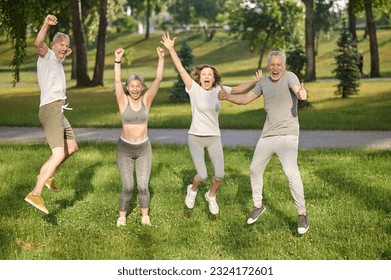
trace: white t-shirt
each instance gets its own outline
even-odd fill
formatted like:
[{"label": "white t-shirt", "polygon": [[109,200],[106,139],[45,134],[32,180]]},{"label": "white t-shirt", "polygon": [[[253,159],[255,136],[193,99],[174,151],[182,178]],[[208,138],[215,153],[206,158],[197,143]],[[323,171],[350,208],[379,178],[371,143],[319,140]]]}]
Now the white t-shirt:
[{"label": "white t-shirt", "polygon": [[50,48],[44,57],[38,57],[37,66],[37,73],[38,83],[41,91],[40,100],[40,107],[47,104],[57,100],[66,100],[66,80],[65,73],[63,67],[62,62],[57,59],[53,51]]},{"label": "white t-shirt", "polygon": [[[189,94],[190,98],[192,113],[192,122],[188,133],[193,135],[204,136],[220,136],[220,131],[219,126],[218,117],[220,106],[220,101],[218,98],[218,93],[222,87],[219,86],[215,87],[208,91],[203,89],[200,85],[193,80],[190,90],[186,89],[186,92]],[[232,88],[224,85],[225,90],[229,93],[231,92]]]}]

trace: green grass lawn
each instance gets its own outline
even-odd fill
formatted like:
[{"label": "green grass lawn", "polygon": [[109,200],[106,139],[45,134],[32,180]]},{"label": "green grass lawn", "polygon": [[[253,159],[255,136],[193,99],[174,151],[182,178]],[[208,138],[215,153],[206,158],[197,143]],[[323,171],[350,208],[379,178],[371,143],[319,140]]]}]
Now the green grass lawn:
[{"label": "green grass lawn", "polygon": [[[250,226],[245,223],[252,204],[248,170],[253,150],[241,148],[225,148],[226,176],[223,185],[218,194],[220,213],[217,217],[211,215],[203,197],[210,183],[210,179],[200,187],[194,210],[187,209],[184,204],[185,188],[191,181],[194,171],[187,146],[163,145],[153,145],[154,160],[150,185],[151,193],[151,227],[141,226],[140,221],[140,212],[137,200],[133,199],[127,227],[116,228],[119,194],[121,186],[115,160],[115,143],[80,143],[80,151],[59,168],[56,178],[61,190],[58,194],[45,190],[43,194],[50,214],[46,216],[22,200],[32,188],[41,163],[49,156],[46,144],[16,145],[0,143],[1,155],[0,162],[1,192],[0,217],[0,259],[7,260],[54,259],[67,260],[71,259],[84,260],[92,259],[191,260],[237,260],[254,259],[277,260],[383,260],[391,258],[390,221],[390,209],[391,190],[389,168],[390,151],[358,150],[308,150],[300,152],[299,160],[311,222],[309,232],[301,237],[296,234],[297,214],[284,176],[277,159],[272,160],[265,174],[265,203],[268,209],[259,221]],[[210,174],[212,166],[207,166]]]},{"label": "green grass lawn", "polygon": [[[249,166],[253,152],[252,148],[225,148],[225,181],[217,197],[221,212],[216,218],[212,216],[203,197],[210,180],[201,187],[193,211],[184,206],[185,189],[195,174],[187,146],[153,145],[154,160],[151,181],[151,228],[140,225],[139,206],[134,198],[126,227],[118,229],[116,223],[121,184],[115,160],[115,144],[81,142],[79,151],[58,170],[56,177],[62,192],[55,194],[45,190],[43,195],[50,213],[46,217],[22,200],[34,185],[41,164],[48,158],[50,152],[46,144],[0,144],[0,199],[0,260],[82,259],[201,260],[243,260],[248,259],[291,260],[389,260],[391,256],[390,232],[391,228],[390,206],[391,194],[389,167],[391,152],[387,150],[300,150],[299,160],[311,222],[309,233],[301,237],[296,234],[296,212],[281,168],[276,158],[271,161],[265,175],[265,202],[268,210],[257,223],[249,227],[245,222],[251,207],[251,193],[249,185]],[[318,81],[306,84],[309,94],[310,107],[300,111],[301,129],[391,130],[391,81],[362,79],[359,95],[344,99],[334,95],[337,82],[332,80],[333,52],[337,35],[320,43],[316,64]],[[156,35],[146,42],[139,34],[108,37],[104,87],[75,89],[75,81],[68,80],[68,101],[75,111],[65,113],[74,127],[121,127],[115,98],[111,91],[113,79],[113,52],[118,47],[125,47],[128,61],[123,64],[123,77],[135,72],[145,77],[148,85],[154,77],[156,63],[155,50],[161,39]],[[0,42],[0,126],[40,126],[38,119],[39,90],[36,80],[36,56],[30,39],[28,58],[22,68],[20,83],[13,89],[10,65],[12,51],[8,43]],[[182,34],[179,41],[186,38],[193,50],[196,64],[207,62],[216,66],[223,75],[224,84],[233,86],[254,76],[258,55],[247,51],[246,44],[218,32],[214,41],[205,43],[201,34]],[[190,104],[170,104],[168,91],[177,78],[171,58],[167,58],[164,82],[151,110],[149,128],[188,128],[191,120]],[[265,116],[262,97],[246,107],[223,103],[220,114],[220,128],[245,129],[261,129]],[[382,77],[391,77],[391,65],[390,30],[378,30],[378,37]],[[364,51],[365,60],[364,71],[369,72],[368,41],[359,41],[359,49]],[[93,68],[94,51],[89,51],[89,68]],[[69,79],[70,60],[64,64]]]}]

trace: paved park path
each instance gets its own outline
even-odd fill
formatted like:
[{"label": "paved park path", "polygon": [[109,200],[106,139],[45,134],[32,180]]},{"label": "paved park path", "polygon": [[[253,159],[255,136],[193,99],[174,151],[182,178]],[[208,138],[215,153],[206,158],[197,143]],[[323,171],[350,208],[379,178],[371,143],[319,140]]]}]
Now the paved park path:
[{"label": "paved park path", "polygon": [[[384,149],[391,149],[391,131],[309,131],[305,130],[300,132],[299,149],[326,148],[361,148]],[[34,143],[45,142],[44,133],[42,127],[0,127],[0,142],[17,143]],[[222,141],[224,146],[233,147],[241,146],[248,147],[255,147],[261,132],[260,130],[225,130],[221,130],[222,136]],[[85,141],[99,141],[116,142],[121,134],[121,128],[73,128],[78,142]],[[151,143],[168,144],[187,144],[187,129],[153,129],[149,128],[149,136]]]}]

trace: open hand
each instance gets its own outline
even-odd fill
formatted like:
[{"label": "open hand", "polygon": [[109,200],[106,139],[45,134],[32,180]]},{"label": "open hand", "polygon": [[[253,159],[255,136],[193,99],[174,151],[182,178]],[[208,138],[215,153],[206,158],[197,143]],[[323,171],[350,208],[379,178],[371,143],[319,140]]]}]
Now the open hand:
[{"label": "open hand", "polygon": [[261,69],[259,69],[256,71],[256,75],[257,76],[253,77],[255,82],[256,82],[260,81],[263,77],[263,73]]},{"label": "open hand", "polygon": [[161,42],[168,50],[174,48],[176,39],[178,38],[176,37],[175,36],[172,40],[170,37],[169,33],[167,33],[162,35],[162,40]]}]

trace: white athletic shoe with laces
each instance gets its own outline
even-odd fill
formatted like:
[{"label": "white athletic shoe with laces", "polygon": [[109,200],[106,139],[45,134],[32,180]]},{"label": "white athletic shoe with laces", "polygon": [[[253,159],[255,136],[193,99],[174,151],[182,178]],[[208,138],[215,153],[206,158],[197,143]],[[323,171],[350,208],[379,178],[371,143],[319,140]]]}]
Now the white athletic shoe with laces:
[{"label": "white athletic shoe with laces", "polygon": [[197,194],[197,191],[195,192],[191,190],[192,186],[192,184],[191,184],[187,186],[187,194],[185,199],[185,203],[186,205],[189,209],[193,209],[195,203],[195,199]]},{"label": "white athletic shoe with laces", "polygon": [[126,224],[126,217],[119,217],[117,220],[117,227],[125,226]]},{"label": "white athletic shoe with laces", "polygon": [[214,215],[217,215],[219,212],[219,208],[216,200],[216,196],[212,197],[209,196],[209,190],[206,194],[205,192],[205,198],[208,202],[209,204],[209,208],[210,212]]}]

